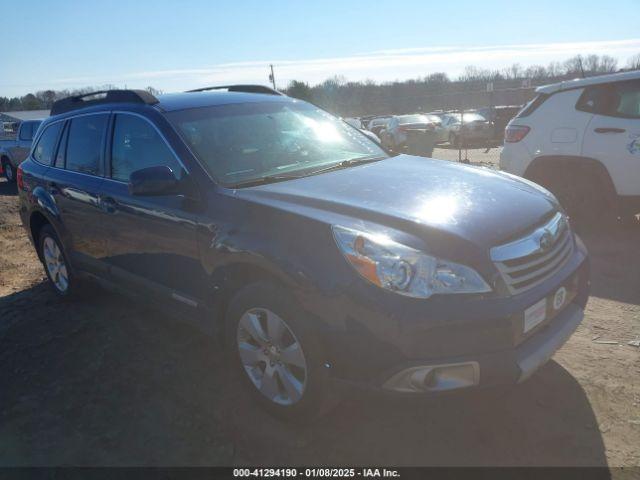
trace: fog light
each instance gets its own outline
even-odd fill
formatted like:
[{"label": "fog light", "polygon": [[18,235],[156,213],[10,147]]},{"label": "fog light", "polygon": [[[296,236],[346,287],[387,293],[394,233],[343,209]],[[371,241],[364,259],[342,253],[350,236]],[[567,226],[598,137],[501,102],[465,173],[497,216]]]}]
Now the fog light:
[{"label": "fog light", "polygon": [[384,383],[383,387],[384,389],[407,393],[416,392],[433,392],[450,390],[474,386],[479,384],[480,369],[478,362],[465,362],[461,363],[438,365],[429,365],[412,367],[401,371],[395,374]]}]

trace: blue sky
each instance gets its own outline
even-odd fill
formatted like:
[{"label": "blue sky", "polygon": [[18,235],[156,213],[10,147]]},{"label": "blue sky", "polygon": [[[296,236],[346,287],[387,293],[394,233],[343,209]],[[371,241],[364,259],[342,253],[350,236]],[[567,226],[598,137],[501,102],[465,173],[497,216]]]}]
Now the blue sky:
[{"label": "blue sky", "polygon": [[66,0],[0,0],[3,46],[0,52],[0,96],[12,96],[47,88],[71,88],[108,83],[132,88],[150,86],[170,91],[231,82],[267,82],[267,65],[274,62],[279,88],[293,78],[316,83],[337,73],[355,81],[368,78],[378,81],[412,78],[440,70],[455,76],[470,64],[485,68],[502,68],[515,62],[527,65],[565,59],[578,53],[609,54],[619,59],[622,66],[634,53],[640,53],[640,0],[518,1],[449,1],[401,0],[397,2],[357,1],[248,0],[138,1]]}]

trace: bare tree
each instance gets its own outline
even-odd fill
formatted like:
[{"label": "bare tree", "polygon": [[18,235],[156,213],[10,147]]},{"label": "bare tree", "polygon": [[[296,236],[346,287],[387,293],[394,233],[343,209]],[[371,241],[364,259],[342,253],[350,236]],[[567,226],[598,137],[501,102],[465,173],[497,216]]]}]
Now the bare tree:
[{"label": "bare tree", "polygon": [[577,55],[570,58],[563,63],[564,72],[568,75],[577,75],[581,76],[585,73],[584,64],[584,59],[581,55]]},{"label": "bare tree", "polygon": [[506,79],[512,79],[514,80],[523,78],[524,74],[524,71],[521,65],[517,63],[513,63],[510,67],[503,69],[503,74]]},{"label": "bare tree", "polygon": [[632,70],[640,70],[640,53],[629,58],[627,63],[627,67]]},{"label": "bare tree", "polygon": [[618,63],[616,59],[612,57],[607,55],[600,56],[599,66],[595,73],[612,73],[617,71],[617,65]]}]

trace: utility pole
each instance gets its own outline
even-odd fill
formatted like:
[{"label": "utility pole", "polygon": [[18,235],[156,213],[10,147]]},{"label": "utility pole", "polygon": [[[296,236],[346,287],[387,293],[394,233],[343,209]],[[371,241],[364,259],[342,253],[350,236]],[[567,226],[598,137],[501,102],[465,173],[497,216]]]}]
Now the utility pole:
[{"label": "utility pole", "polygon": [[269,79],[271,82],[275,91],[276,87],[274,72],[273,66],[274,65],[270,64],[270,70]]}]

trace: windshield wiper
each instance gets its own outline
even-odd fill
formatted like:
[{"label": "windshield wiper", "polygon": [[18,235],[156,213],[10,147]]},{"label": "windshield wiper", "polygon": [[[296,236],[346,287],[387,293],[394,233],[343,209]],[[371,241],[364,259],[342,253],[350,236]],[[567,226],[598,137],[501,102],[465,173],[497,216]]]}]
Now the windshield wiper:
[{"label": "windshield wiper", "polygon": [[304,175],[314,175],[336,170],[342,169],[361,164],[374,162],[386,159],[387,157],[358,157],[356,158],[342,161],[332,165],[315,170],[307,171]]},{"label": "windshield wiper", "polygon": [[237,188],[254,186],[283,181],[299,178],[305,175],[292,174],[287,175],[269,175],[261,177],[240,182],[230,185],[230,188]]},{"label": "windshield wiper", "polygon": [[261,185],[300,178],[346,168],[360,164],[369,163],[385,159],[390,157],[358,157],[353,159],[345,160],[329,166],[314,170],[308,170],[298,173],[294,173],[279,175],[269,175],[236,183],[230,186],[230,188],[240,188]]}]

